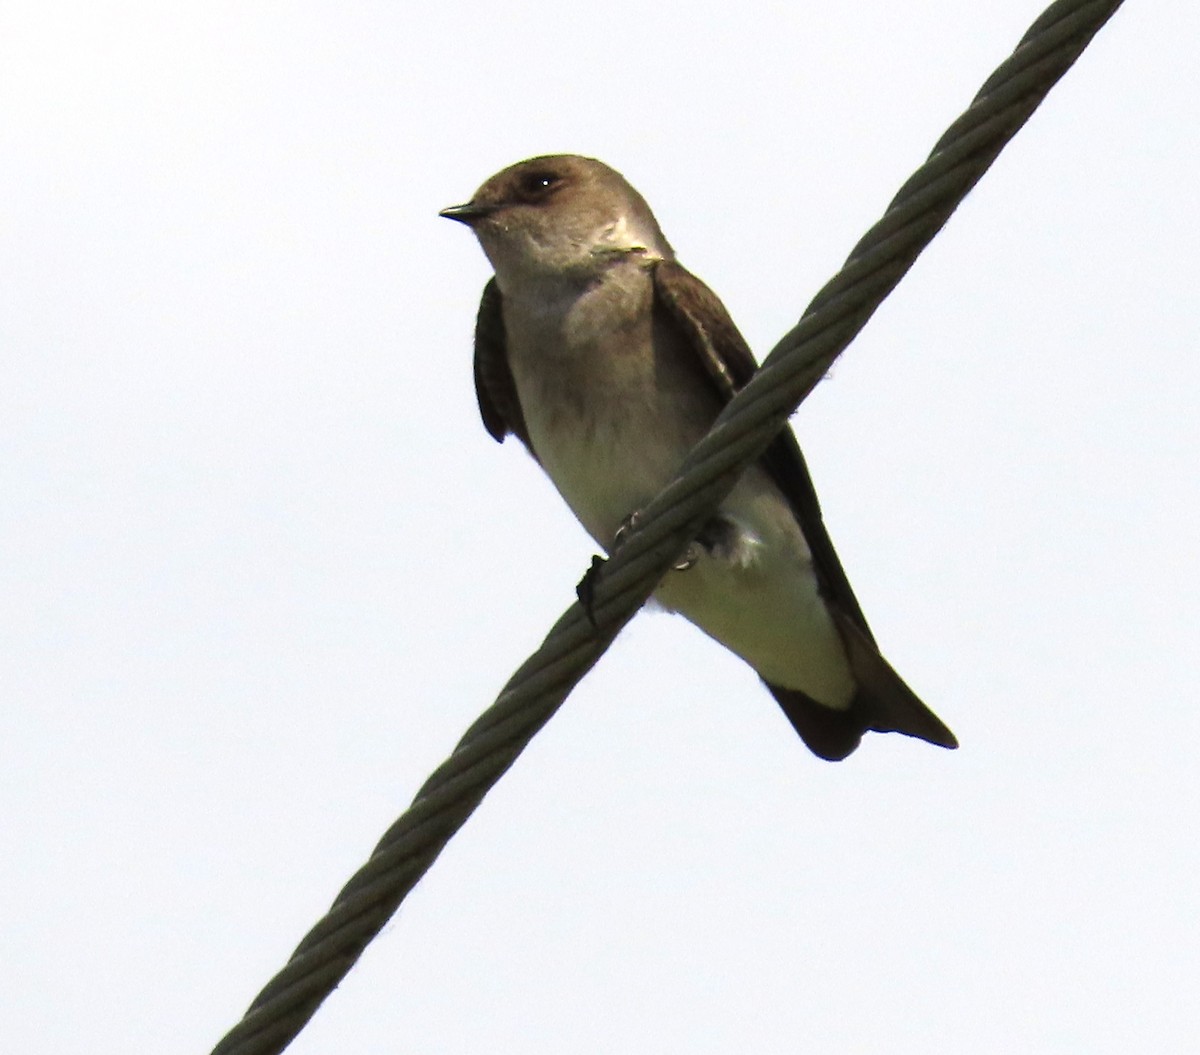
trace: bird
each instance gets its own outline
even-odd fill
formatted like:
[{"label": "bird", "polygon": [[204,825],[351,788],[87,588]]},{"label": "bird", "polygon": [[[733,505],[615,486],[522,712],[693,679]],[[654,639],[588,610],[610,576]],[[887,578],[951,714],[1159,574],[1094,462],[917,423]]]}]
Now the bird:
[{"label": "bird", "polygon": [[[511,165],[485,181],[468,201],[438,213],[472,229],[494,271],[482,294],[475,327],[474,378],[482,425],[497,442],[513,434],[543,470],[586,531],[610,556],[643,507],[672,479],[688,452],[757,369],[752,352],[717,295],[679,263],[646,201],[620,173],[597,159],[565,154],[536,157]],[[866,731],[902,733],[948,749],[958,747],[954,736],[883,658],[830,539],[804,457],[789,425],[784,427],[760,459],[749,467],[653,593],[658,606],[680,614],[754,668],[807,748],[823,760],[838,761],[853,753]]]}]

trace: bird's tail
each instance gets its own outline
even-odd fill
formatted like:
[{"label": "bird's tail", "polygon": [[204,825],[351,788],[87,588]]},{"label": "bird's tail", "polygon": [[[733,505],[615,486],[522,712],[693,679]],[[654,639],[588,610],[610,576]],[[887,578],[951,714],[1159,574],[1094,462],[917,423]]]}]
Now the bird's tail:
[{"label": "bird's tail", "polygon": [[849,707],[839,710],[821,704],[799,691],[768,684],[769,689],[804,742],[819,757],[829,760],[841,760],[853,752],[866,731],[898,732],[947,748],[956,748],[958,743],[953,733],[916,695],[890,666],[867,635],[849,619],[842,617],[837,622],[858,689]]}]

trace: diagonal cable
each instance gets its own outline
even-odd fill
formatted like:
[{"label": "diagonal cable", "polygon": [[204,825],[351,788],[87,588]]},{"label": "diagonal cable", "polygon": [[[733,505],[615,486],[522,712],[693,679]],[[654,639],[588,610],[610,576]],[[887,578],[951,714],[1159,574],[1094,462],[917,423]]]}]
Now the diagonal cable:
[{"label": "diagonal cable", "polygon": [[857,244],[841,271],[818,293],[795,328],[785,335],[744,390],[727,406],[707,436],[690,453],[676,478],[643,510],[638,525],[595,579],[593,628],[577,603],[559,619],[540,648],[513,675],[493,705],[470,727],[450,757],[425,782],[410,807],[384,835],[367,863],[351,878],[323,919],[306,935],[286,965],[258,995],[242,1020],[218,1043],[212,1055],[274,1055],[284,1049],[314,1014],[458,829],[642,604],[750,462],[756,459],[925,248],[997,156],[1120,5],[1121,0],[1056,0],[1035,22],[1009,58],[990,76],[966,112],[950,126],[925,163],[903,186],[878,223]]}]

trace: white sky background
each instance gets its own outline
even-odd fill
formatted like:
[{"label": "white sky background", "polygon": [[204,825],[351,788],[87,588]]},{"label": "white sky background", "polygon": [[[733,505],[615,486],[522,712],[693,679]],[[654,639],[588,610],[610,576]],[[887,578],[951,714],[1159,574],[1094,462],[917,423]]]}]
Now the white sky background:
[{"label": "white sky background", "polygon": [[[594,548],[517,444],[494,445],[478,421],[471,380],[471,326],[488,266],[469,232],[435,217],[503,165],[538,152],[588,152],[621,169],[649,200],[683,261],[718,291],[760,355],[773,345],[1043,6],[1040,0],[844,4],[421,4],[6,4],[0,14],[0,982],[6,1051],[204,1052],[232,1025],[432,770],[567,604]],[[795,418],[837,547],[887,656],[963,741],[959,753],[876,735],[841,766],[809,756],[751,671],[679,619],[637,618],[468,824],[291,1050],[298,1052],[1185,1052],[1200,1034],[1197,785],[1200,496],[1196,476],[1197,99],[1200,8],[1191,0],[1126,4]]]}]

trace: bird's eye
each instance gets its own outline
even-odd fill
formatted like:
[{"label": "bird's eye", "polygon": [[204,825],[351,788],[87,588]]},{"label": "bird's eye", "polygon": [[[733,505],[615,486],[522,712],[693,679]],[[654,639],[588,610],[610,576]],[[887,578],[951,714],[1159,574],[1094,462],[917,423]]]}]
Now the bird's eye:
[{"label": "bird's eye", "polygon": [[549,172],[541,171],[533,171],[522,176],[519,184],[522,197],[529,201],[541,200],[550,194],[561,182],[561,178]]}]

